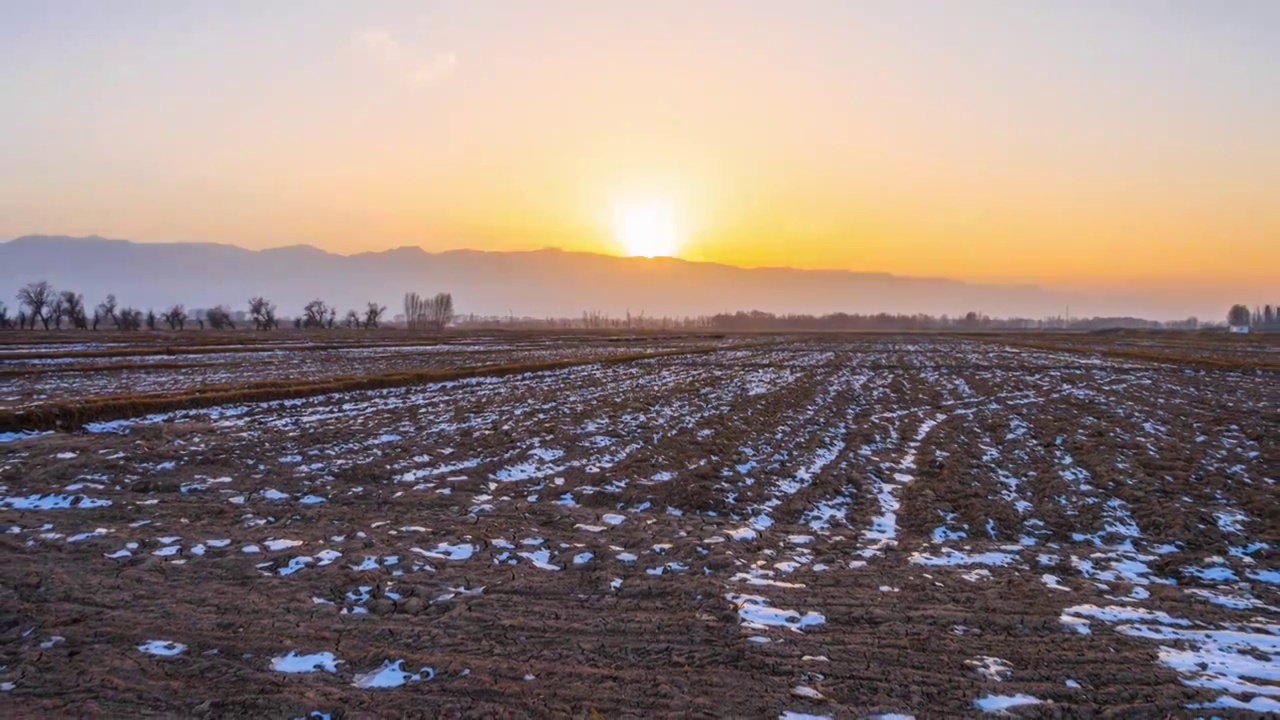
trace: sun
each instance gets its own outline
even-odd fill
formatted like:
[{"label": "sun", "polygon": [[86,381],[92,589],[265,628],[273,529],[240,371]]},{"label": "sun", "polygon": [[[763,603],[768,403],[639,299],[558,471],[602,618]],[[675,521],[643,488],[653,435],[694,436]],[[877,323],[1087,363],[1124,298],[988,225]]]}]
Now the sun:
[{"label": "sun", "polygon": [[655,257],[674,256],[679,248],[680,236],[675,212],[670,202],[658,201],[631,202],[616,203],[613,208],[611,224],[613,234],[629,256]]}]

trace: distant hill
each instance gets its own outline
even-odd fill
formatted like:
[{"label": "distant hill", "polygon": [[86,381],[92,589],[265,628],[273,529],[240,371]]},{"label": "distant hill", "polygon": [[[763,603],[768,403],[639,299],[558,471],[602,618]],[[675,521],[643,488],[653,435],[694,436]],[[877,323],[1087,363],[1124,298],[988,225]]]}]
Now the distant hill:
[{"label": "distant hill", "polygon": [[753,309],[782,313],[920,313],[957,315],[973,309],[994,316],[1040,317],[1060,314],[1069,303],[1075,315],[1114,313],[1144,314],[1144,308],[1071,296],[1031,286],[982,285],[945,279],[910,278],[877,273],[779,268],[750,269],[668,258],[646,259],[554,250],[522,252],[488,252],[465,250],[431,253],[412,247],[344,256],[303,245],[253,251],[231,245],[206,243],[142,243],[97,237],[27,236],[0,244],[0,297],[13,307],[12,295],[22,284],[39,279],[83,293],[91,305],[114,292],[122,304],[159,309],[179,301],[194,309],[224,303],[240,310],[251,295],[262,294],[276,302],[282,315],[295,315],[310,299],[321,298],[345,311],[373,300],[389,306],[388,316],[398,313],[404,292],[452,291],[458,311],[478,314],[573,317],[591,309],[618,316],[626,312],[676,316]]}]

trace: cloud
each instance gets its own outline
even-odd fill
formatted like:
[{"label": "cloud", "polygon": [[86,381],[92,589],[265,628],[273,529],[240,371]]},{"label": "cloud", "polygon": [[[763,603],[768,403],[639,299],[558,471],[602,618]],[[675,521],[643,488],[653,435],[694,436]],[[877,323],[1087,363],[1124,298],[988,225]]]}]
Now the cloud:
[{"label": "cloud", "polygon": [[402,44],[385,28],[367,28],[353,33],[352,43],[359,54],[397,74],[408,84],[418,87],[428,86],[444,80],[452,74],[457,64],[456,56],[451,52],[443,52],[427,55],[419,52]]}]

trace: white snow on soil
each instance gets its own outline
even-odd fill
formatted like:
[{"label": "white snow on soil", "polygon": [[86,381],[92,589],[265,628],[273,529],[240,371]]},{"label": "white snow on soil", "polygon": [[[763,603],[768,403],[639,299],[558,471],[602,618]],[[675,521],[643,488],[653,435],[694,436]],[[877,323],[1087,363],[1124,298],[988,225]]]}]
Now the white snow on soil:
[{"label": "white snow on soil", "polygon": [[[1248,696],[1280,697],[1280,625],[1262,623],[1260,617],[1249,623],[1204,623],[1171,616],[1164,612],[1130,607],[1081,605],[1064,609],[1061,620],[1083,622],[1082,617],[1116,624],[1113,628],[1116,633],[1160,642],[1158,653],[1158,662],[1180,673],[1184,685]],[[1231,704],[1244,701],[1225,694],[1216,702],[1225,703],[1217,707],[1239,707]]]},{"label": "white snow on soil", "polygon": [[112,500],[96,498],[80,495],[46,494],[48,495],[34,494],[24,497],[6,497],[0,498],[0,508],[8,508],[18,510],[46,510],[75,508],[80,509],[88,509],[112,506]]},{"label": "white snow on soil", "polygon": [[1043,701],[1027,694],[1016,694],[1014,695],[989,695],[978,698],[974,702],[975,707],[984,712],[992,713],[1001,712],[1010,708],[1021,706],[1038,704]]},{"label": "white snow on soil", "polygon": [[333,653],[327,651],[311,654],[298,654],[294,651],[290,651],[285,655],[272,658],[272,669],[278,672],[291,673],[309,673],[323,670],[331,673],[336,672],[336,667],[341,661],[336,658]]},{"label": "white snow on soil", "polygon": [[1002,681],[1011,677],[1012,669],[1009,662],[998,657],[984,656],[979,656],[965,662],[968,666],[974,667],[978,675],[988,680],[995,681]]},{"label": "white snow on soil", "polygon": [[382,668],[370,672],[356,674],[352,683],[355,687],[363,689],[384,689],[400,687],[407,683],[434,679],[435,672],[432,668],[424,666],[418,673],[410,673],[402,670],[403,660],[388,661],[384,661]]},{"label": "white snow on soil", "polygon": [[562,569],[561,567],[550,563],[550,552],[545,549],[532,552],[520,552],[518,555],[532,562],[539,569],[551,571],[558,571]]},{"label": "white snow on soil", "polygon": [[149,640],[137,646],[138,651],[148,654],[160,656],[175,656],[180,654],[186,650],[187,646],[181,643],[164,640]]},{"label": "white snow on soil", "polygon": [[475,550],[475,546],[467,543],[452,544],[446,543],[440,543],[433,548],[426,550],[418,548],[411,548],[411,551],[430,558],[450,560],[465,560],[471,557]]},{"label": "white snow on soil", "polygon": [[767,627],[785,627],[798,632],[803,628],[823,624],[826,617],[818,612],[799,612],[792,610],[769,607],[769,600],[761,596],[731,593],[724,595],[726,599],[736,606],[742,626],[753,629],[763,629]]}]

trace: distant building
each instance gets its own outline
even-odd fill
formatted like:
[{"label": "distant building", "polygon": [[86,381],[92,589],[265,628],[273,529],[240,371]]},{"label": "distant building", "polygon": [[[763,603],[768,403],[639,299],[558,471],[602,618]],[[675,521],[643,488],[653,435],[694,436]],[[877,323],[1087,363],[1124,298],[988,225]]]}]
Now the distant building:
[{"label": "distant building", "polygon": [[1246,325],[1233,325],[1228,328],[1231,333],[1248,334],[1250,331],[1250,327]]}]

